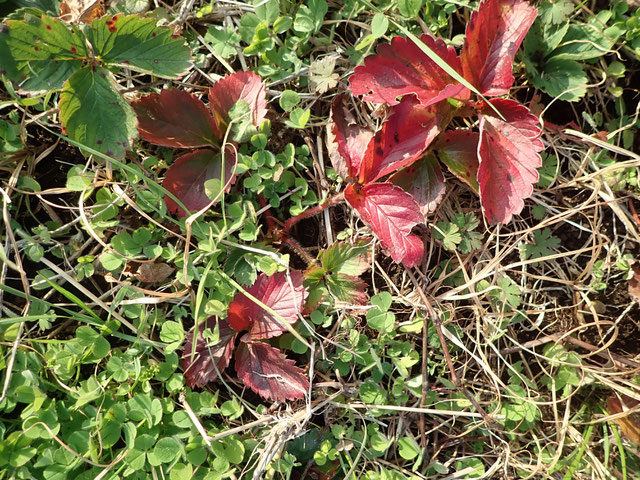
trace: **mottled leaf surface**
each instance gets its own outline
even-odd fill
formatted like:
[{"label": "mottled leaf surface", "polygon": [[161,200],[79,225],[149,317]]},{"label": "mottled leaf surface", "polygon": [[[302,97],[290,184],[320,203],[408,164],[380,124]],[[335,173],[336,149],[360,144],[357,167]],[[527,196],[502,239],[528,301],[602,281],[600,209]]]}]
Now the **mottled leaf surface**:
[{"label": "mottled leaf surface", "polygon": [[382,245],[396,262],[403,263],[408,267],[412,267],[421,261],[425,245],[419,237],[411,233],[413,227],[424,220],[420,208],[411,195],[389,183],[373,183],[360,187],[349,185],[345,191],[345,198],[349,204],[357,210],[364,222],[368,224],[376,235],[381,241]]},{"label": "mottled leaf surface", "polygon": [[[225,158],[225,168],[222,170],[222,156],[219,152],[208,149],[200,149],[182,156],[175,161],[168,170],[162,185],[177,197],[192,212],[202,209],[212,201],[206,194],[204,182],[211,179],[217,179],[224,180],[223,184],[231,185],[235,178],[233,174],[235,159],[233,152],[228,149]],[[175,213],[182,217],[188,215],[170,196],[165,196],[165,201],[170,212]]]},{"label": "mottled leaf surface", "polygon": [[247,341],[243,338],[246,343],[241,343],[236,352],[235,359],[235,367],[239,378],[249,387],[264,398],[271,399],[275,401],[283,401],[289,399],[303,398],[309,387],[309,383],[301,368],[294,366],[294,361],[286,358],[279,350],[264,343]]},{"label": "mottled leaf surface", "polygon": [[147,95],[132,103],[133,108],[138,118],[138,128],[141,136],[146,140],[157,145],[181,148],[193,148],[206,146],[219,143],[222,136],[208,108],[195,96],[183,90],[173,89],[171,90],[162,90],[160,94]]},{"label": "mottled leaf surface", "polygon": [[[206,322],[202,322],[199,328],[196,341],[195,352],[192,358],[193,346],[193,331],[188,335],[183,355],[181,359],[181,365],[184,371],[186,382],[189,387],[201,386],[216,379],[218,372],[222,372],[228,365],[232,355],[235,339],[237,332],[231,328],[225,320],[216,320],[216,317],[210,317]],[[204,328],[209,328],[217,338],[217,340],[208,340],[203,337]]]},{"label": "mottled leaf surface", "polygon": [[440,118],[433,108],[421,105],[414,96],[404,98],[393,110],[393,114],[384,123],[367,147],[367,151],[360,167],[358,181],[363,184],[375,181],[384,176],[410,164],[417,160],[423,153],[440,131],[439,126]]},{"label": "mottled leaf surface", "polygon": [[424,157],[410,166],[394,174],[388,181],[400,187],[412,196],[418,204],[423,215],[426,215],[434,210],[443,198],[446,189],[444,176],[437,160],[432,154]]},{"label": "mottled leaf surface", "polygon": [[[264,273],[260,275],[254,284],[246,289],[247,293],[259,300],[285,321],[291,324],[295,323],[303,307],[308,292],[303,285],[303,278],[301,272],[293,270],[290,273],[290,283],[286,272],[279,272],[269,277]],[[249,334],[251,339],[264,339],[278,336],[287,331],[287,327],[275,316],[258,305],[240,291],[230,303],[228,314],[229,324],[237,330],[251,329]]]},{"label": "mottled leaf surface", "polygon": [[209,89],[209,101],[211,111],[217,123],[224,132],[229,122],[229,112],[234,105],[240,100],[244,100],[249,104],[252,124],[256,126],[260,124],[265,118],[267,111],[266,88],[258,75],[250,71],[240,71],[227,76],[218,81],[214,86]]},{"label": "mottled leaf surface", "polygon": [[[421,103],[426,106],[447,98],[457,96],[466,92],[465,88],[453,79],[424,53],[420,48],[409,39],[394,36],[390,44],[382,44],[377,49],[377,54],[366,57],[363,65],[357,67],[350,79],[350,88],[354,95],[365,95],[364,100],[396,106],[400,95],[416,94]],[[462,70],[460,61],[453,47],[447,47],[443,40],[424,34],[420,40],[451,67],[461,74]]]},{"label": "mottled leaf surface", "polygon": [[513,214],[518,214],[524,206],[524,199],[532,194],[534,184],[539,180],[537,169],[543,164],[539,153],[544,147],[539,137],[540,132],[538,118],[532,114],[523,106],[512,100],[502,99],[494,99],[491,103],[501,112],[505,120],[492,116],[488,108],[480,116],[480,134],[478,179],[482,206],[486,217],[492,224],[509,222]]},{"label": "mottled leaf surface", "polygon": [[137,135],[137,124],[134,111],[118,92],[116,84],[109,70],[87,66],[74,73],[65,84],[60,96],[60,118],[63,128],[63,132],[73,140],[115,158],[123,158],[126,150]]},{"label": "mottled leaf surface", "polygon": [[129,68],[142,72],[165,78],[176,78],[186,73],[192,65],[191,52],[183,37],[175,36],[170,28],[156,26],[156,20],[135,15],[125,15],[119,14],[112,17],[108,16],[95,20],[87,31],[87,36],[93,47],[95,55],[105,62]]},{"label": "mottled leaf surface", "polygon": [[479,187],[477,178],[478,162],[478,151],[479,133],[461,129],[444,132],[444,138],[438,143],[437,150],[439,158],[448,167],[451,172],[466,183],[477,193],[479,193]]},{"label": "mottled leaf surface", "polygon": [[514,81],[512,67],[516,53],[529,29],[537,16],[537,10],[523,0],[484,0],[472,14],[466,29],[466,37],[461,56],[462,68],[464,77],[484,95],[496,96],[507,94]]}]

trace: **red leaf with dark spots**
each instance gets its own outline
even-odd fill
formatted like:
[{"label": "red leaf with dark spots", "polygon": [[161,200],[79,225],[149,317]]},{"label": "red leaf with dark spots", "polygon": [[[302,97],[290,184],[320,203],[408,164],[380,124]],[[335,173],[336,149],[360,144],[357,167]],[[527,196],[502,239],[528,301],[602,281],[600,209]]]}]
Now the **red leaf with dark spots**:
[{"label": "red leaf with dark spots", "polygon": [[[304,304],[308,292],[303,285],[303,278],[301,272],[293,270],[290,273],[291,285],[286,272],[279,272],[269,277],[264,273],[260,275],[254,284],[246,289],[247,293],[259,300],[287,322],[291,324],[296,322]],[[278,318],[265,310],[239,291],[229,305],[229,321],[232,327],[238,330],[250,329],[250,339],[264,339],[278,336],[287,331],[286,326],[282,324]]]},{"label": "red leaf with dark spots", "polygon": [[138,129],[141,136],[146,140],[157,145],[181,148],[195,148],[220,143],[221,136],[215,121],[206,106],[194,96],[184,91],[174,89],[172,90],[162,90],[160,94],[154,94],[143,97],[131,104],[138,118]]},{"label": "red leaf with dark spots", "polygon": [[421,156],[439,132],[440,117],[433,108],[422,105],[412,96],[403,98],[401,102],[393,108],[393,113],[385,122],[369,144],[359,172],[359,182],[363,184],[374,181],[414,162]]},{"label": "red leaf with dark spots", "polygon": [[229,122],[229,112],[234,105],[240,100],[245,100],[249,105],[251,109],[252,119],[252,124],[257,126],[263,121],[267,113],[266,88],[258,75],[250,71],[240,71],[227,76],[218,81],[214,86],[209,89],[209,105],[212,113],[222,131],[226,128]]},{"label": "red leaf with dark spots", "polygon": [[412,196],[419,206],[421,213],[425,216],[434,210],[443,198],[446,189],[444,176],[437,160],[432,154],[421,159],[410,166],[393,175],[388,181],[400,187]]},{"label": "red leaf with dark spots", "polygon": [[424,220],[420,208],[413,197],[400,188],[388,183],[373,183],[361,187],[350,185],[345,189],[345,198],[350,205],[357,210],[364,222],[368,224],[376,235],[381,241],[382,245],[396,262],[402,263],[409,267],[416,265],[422,260],[424,245],[419,237],[410,233],[413,227]]},{"label": "red leaf with dark spots", "polygon": [[236,352],[235,359],[235,367],[239,378],[249,387],[264,398],[268,398],[277,401],[283,401],[289,399],[303,398],[309,389],[309,382],[301,368],[294,366],[294,361],[286,358],[279,350],[264,343],[248,341],[246,334],[242,339],[245,343],[241,343]]},{"label": "red leaf with dark spots", "polygon": [[327,146],[332,166],[343,179],[356,178],[369,144],[374,134],[370,129],[358,125],[348,109],[346,95],[337,95],[332,104],[331,120],[327,125]]},{"label": "red leaf with dark spots", "polygon": [[466,130],[445,131],[443,140],[438,143],[437,149],[439,159],[448,167],[451,172],[466,183],[477,193],[479,193],[479,187],[477,178],[478,164],[478,151],[479,133]]},{"label": "red leaf with dark spots", "polygon": [[[363,65],[357,67],[350,79],[350,88],[354,95],[365,95],[364,100],[391,105],[397,105],[399,95],[416,94],[421,103],[426,106],[436,103],[449,97],[468,96],[468,90],[453,79],[442,69],[435,64],[412,40],[401,37],[393,37],[391,44],[382,44],[377,49],[377,54],[366,58]],[[457,72],[462,73],[460,61],[453,47],[447,47],[443,40],[424,34],[421,38],[422,42]]]},{"label": "red leaf with dark spots", "polygon": [[543,164],[539,152],[545,148],[538,137],[540,133],[538,118],[530,113],[527,108],[512,100],[502,99],[495,99],[490,102],[501,112],[505,120],[492,116],[489,108],[484,109],[485,114],[480,114],[480,134],[478,179],[482,206],[486,217],[492,224],[509,222],[513,214],[518,214],[524,206],[524,199],[532,194],[534,184],[539,180],[537,169]]},{"label": "red leaf with dark spots", "polygon": [[[201,323],[199,328],[194,355],[192,360],[193,340],[193,331],[188,336],[181,362],[187,384],[189,387],[201,386],[216,379],[219,371],[220,373],[229,365],[237,332],[233,331],[225,320],[216,320],[216,317],[209,317],[208,321]],[[205,328],[209,328],[214,334],[218,333],[218,341],[205,340],[202,335]]]},{"label": "red leaf with dark spots", "polygon": [[515,54],[537,15],[537,10],[523,0],[484,0],[479,6],[478,10],[472,13],[471,17],[466,29],[466,37],[461,56],[462,67],[465,78],[472,84],[484,95],[494,96],[507,94],[514,81],[512,70]]},{"label": "red leaf with dark spots", "polygon": [[[162,185],[177,197],[192,212],[200,210],[211,202],[205,191],[204,182],[211,179],[217,179],[224,180],[224,184],[231,185],[235,179],[234,169],[235,165],[235,155],[231,149],[227,149],[225,157],[225,165],[224,172],[221,171],[222,159],[220,154],[208,149],[202,149],[179,157],[168,170]],[[172,199],[166,194],[165,199],[169,211],[183,217],[189,215]]]}]

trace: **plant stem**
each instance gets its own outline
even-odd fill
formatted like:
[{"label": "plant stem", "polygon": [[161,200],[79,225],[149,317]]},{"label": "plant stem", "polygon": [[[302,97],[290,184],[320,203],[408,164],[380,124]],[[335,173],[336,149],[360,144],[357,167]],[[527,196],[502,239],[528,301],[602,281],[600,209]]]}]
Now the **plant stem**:
[{"label": "plant stem", "polygon": [[343,201],[344,201],[344,192],[341,192],[333,197],[329,198],[326,202],[303,212],[287,220],[284,225],[283,232],[283,236],[288,236],[292,226],[304,219],[311,217],[320,213],[326,209]]}]

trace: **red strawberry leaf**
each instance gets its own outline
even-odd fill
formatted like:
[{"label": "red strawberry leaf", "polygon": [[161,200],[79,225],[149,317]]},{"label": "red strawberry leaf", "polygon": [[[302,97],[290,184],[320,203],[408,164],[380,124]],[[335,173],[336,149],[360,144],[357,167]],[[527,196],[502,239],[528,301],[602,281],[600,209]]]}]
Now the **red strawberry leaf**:
[{"label": "red strawberry leaf", "polygon": [[162,90],[160,94],[147,95],[132,103],[133,108],[138,118],[138,129],[141,136],[146,140],[157,145],[180,148],[193,148],[207,146],[220,143],[221,135],[217,125],[206,106],[196,97],[182,90],[172,89],[174,90]]},{"label": "red strawberry leaf", "polygon": [[327,146],[332,166],[343,179],[356,178],[369,143],[373,137],[373,133],[370,129],[358,125],[348,109],[346,102],[346,95],[337,95],[332,104],[331,120],[327,125]]},{"label": "red strawberry leaf", "polygon": [[[221,171],[222,159],[221,154],[208,149],[201,149],[180,157],[173,163],[166,173],[163,186],[177,197],[192,212],[202,209],[212,201],[206,194],[204,182],[213,179],[224,179],[224,184],[230,185],[236,177],[233,173],[235,164],[235,156],[232,150],[228,149],[225,156],[225,165],[224,172]],[[189,215],[172,199],[166,194],[165,201],[170,212],[182,217]]]},{"label": "red strawberry leaf", "polygon": [[283,401],[289,399],[303,398],[309,387],[309,382],[301,368],[294,366],[294,361],[285,357],[278,349],[261,342],[248,341],[247,334],[241,340],[246,343],[241,343],[236,352],[235,359],[235,367],[239,378],[250,388],[264,398],[268,398],[277,401]]},{"label": "red strawberry leaf", "polygon": [[479,187],[477,179],[478,161],[478,151],[479,133],[466,130],[445,131],[444,137],[437,146],[438,157],[449,169],[452,173],[465,182],[477,193],[479,193]]},{"label": "red strawberry leaf", "polygon": [[[209,317],[206,322],[201,323],[198,331],[195,352],[192,359],[193,343],[193,331],[188,336],[181,362],[187,384],[189,387],[201,386],[216,379],[218,372],[222,372],[229,364],[232,354],[236,333],[225,320],[216,320],[216,317]],[[202,334],[206,327],[219,337],[217,342],[205,339]]]},{"label": "red strawberry leaf", "polygon": [[539,179],[537,169],[543,164],[539,152],[545,148],[538,137],[540,133],[538,118],[529,112],[527,108],[512,100],[504,99],[495,99],[490,102],[500,111],[506,121],[491,115],[492,111],[488,107],[479,115],[480,136],[478,178],[482,206],[486,217],[492,224],[509,222],[513,214],[518,214],[524,206],[524,199],[532,194],[534,185]]},{"label": "red strawberry leaf", "polygon": [[399,105],[393,108],[393,113],[385,122],[369,144],[360,168],[358,179],[360,183],[364,184],[372,182],[401,168],[409,165],[418,159],[438,134],[440,119],[434,108],[421,105],[415,97],[410,96],[402,99]]},{"label": "red strawberry leaf", "polygon": [[[285,320],[291,324],[296,322],[299,314],[302,310],[308,292],[303,285],[303,278],[301,272],[292,270],[290,276],[293,289],[289,283],[286,272],[279,272],[269,277],[264,273],[260,275],[254,284],[246,289],[247,293],[259,300]],[[229,321],[232,327],[238,330],[250,329],[250,339],[264,339],[278,336],[288,330],[275,316],[265,310],[239,291],[230,304],[228,314]]]},{"label": "red strawberry leaf", "polygon": [[[377,49],[377,54],[367,57],[363,65],[357,67],[350,79],[350,88],[354,95],[365,95],[364,100],[379,103],[394,105],[398,103],[397,97],[409,94],[416,94],[421,103],[426,106],[433,104],[450,97],[468,94],[467,90],[433,62],[413,41],[402,37],[394,37],[390,44],[382,44]],[[453,47],[447,47],[443,40],[425,34],[421,36],[421,41],[456,71],[462,72],[460,61]]]},{"label": "red strawberry leaf", "polygon": [[512,70],[515,54],[537,15],[537,10],[523,0],[484,0],[472,14],[466,30],[466,37],[461,56],[462,68],[464,77],[484,95],[496,96],[507,94],[514,81]]},{"label": "red strawberry leaf", "polygon": [[222,131],[226,129],[229,122],[229,112],[239,100],[244,100],[249,104],[251,111],[251,123],[256,126],[260,124],[265,118],[267,111],[266,88],[258,75],[250,71],[239,71],[225,77],[218,81],[214,86],[209,89],[209,105],[212,113]]},{"label": "red strawberry leaf", "polygon": [[411,234],[412,228],[424,220],[419,207],[411,195],[389,183],[373,183],[360,187],[351,184],[345,190],[345,198],[350,205],[357,210],[364,222],[368,224],[376,235],[381,241],[382,245],[396,262],[404,263],[407,267],[412,267],[421,261],[424,249],[424,244],[418,236]]},{"label": "red strawberry leaf", "polygon": [[412,196],[419,206],[421,213],[425,216],[434,210],[443,198],[446,189],[444,176],[437,160],[433,155],[429,155],[393,175],[388,181],[400,187]]}]

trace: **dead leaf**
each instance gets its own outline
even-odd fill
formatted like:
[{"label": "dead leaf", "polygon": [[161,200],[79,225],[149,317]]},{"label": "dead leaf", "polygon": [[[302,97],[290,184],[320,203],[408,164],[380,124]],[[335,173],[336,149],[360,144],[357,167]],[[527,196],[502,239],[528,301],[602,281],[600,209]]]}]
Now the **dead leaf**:
[{"label": "dead leaf", "polygon": [[626,438],[637,446],[640,446],[640,412],[630,412],[628,411],[640,403],[636,400],[624,395],[620,396],[613,394],[608,397],[606,404],[606,410],[609,415],[619,414],[625,412],[629,412],[626,416],[621,416],[612,420],[619,426],[621,432]]},{"label": "dead leaf", "polygon": [[632,268],[633,273],[632,277],[628,281],[628,287],[629,295],[636,300],[640,301],[640,262],[636,262],[631,265],[631,270]]},{"label": "dead leaf", "polygon": [[339,77],[338,73],[334,73],[335,66],[338,56],[328,56],[324,58],[315,60],[311,63],[309,71],[309,86],[315,93],[322,94],[333,88],[337,85]]},{"label": "dead leaf", "polygon": [[68,23],[81,24],[79,23],[88,24],[94,20],[101,17],[105,14],[103,0],[63,0],[60,5],[60,19]]},{"label": "dead leaf", "polygon": [[162,283],[169,278],[169,277],[175,270],[174,268],[164,263],[142,263],[138,269],[136,276],[142,282],[156,284]]}]

